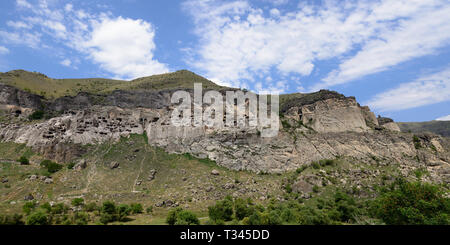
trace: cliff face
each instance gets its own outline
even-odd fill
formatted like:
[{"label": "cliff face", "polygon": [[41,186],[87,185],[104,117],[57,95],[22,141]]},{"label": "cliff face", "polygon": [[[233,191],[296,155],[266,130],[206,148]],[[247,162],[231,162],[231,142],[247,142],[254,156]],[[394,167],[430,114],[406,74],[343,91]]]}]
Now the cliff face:
[{"label": "cliff face", "polygon": [[0,103],[3,108],[13,108],[32,111],[43,108],[50,114],[57,114],[58,116],[37,122],[28,122],[24,117],[22,121],[3,121],[0,125],[0,140],[27,144],[48,157],[60,161],[69,161],[80,156],[83,152],[81,145],[113,141],[134,134],[147,134],[149,144],[161,147],[170,153],[190,153],[200,158],[208,158],[229,169],[263,172],[281,172],[295,169],[313,161],[343,157],[349,157],[366,162],[376,162],[380,164],[401,163],[406,168],[428,167],[433,174],[441,176],[444,181],[448,181],[448,175],[437,173],[448,173],[450,159],[445,139],[434,135],[428,135],[420,138],[421,149],[413,139],[412,134],[398,132],[398,127],[393,121],[377,119],[368,107],[361,107],[353,97],[348,97],[329,91],[322,91],[290,100],[281,106],[282,115],[280,123],[283,127],[276,138],[261,138],[259,127],[232,128],[184,127],[175,127],[170,122],[172,110],[170,103],[171,91],[115,91],[109,94],[98,95],[86,93],[81,93],[74,97],[64,97],[54,100],[45,100],[41,97],[4,85],[0,85]]}]

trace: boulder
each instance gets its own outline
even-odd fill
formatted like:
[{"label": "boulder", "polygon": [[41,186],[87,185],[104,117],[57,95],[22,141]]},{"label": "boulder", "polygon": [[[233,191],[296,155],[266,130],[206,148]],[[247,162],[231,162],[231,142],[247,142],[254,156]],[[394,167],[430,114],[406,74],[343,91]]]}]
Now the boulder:
[{"label": "boulder", "polygon": [[84,159],[80,159],[82,160],[79,160],[77,164],[72,168],[75,170],[79,170],[77,171],[85,169],[87,166],[86,160]]},{"label": "boulder", "polygon": [[157,172],[155,169],[152,169],[152,171],[151,169],[148,177],[148,181],[152,181],[154,179]]},{"label": "boulder", "polygon": [[49,178],[46,178],[44,182],[46,184],[52,184],[53,183],[53,179]]},{"label": "boulder", "polygon": [[24,199],[25,201],[29,201],[34,200],[34,196],[31,194],[29,194],[25,196]]},{"label": "boulder", "polygon": [[215,169],[211,171],[211,174],[216,176],[220,175],[219,171]]},{"label": "boulder", "polygon": [[111,168],[109,169],[114,169],[118,168],[120,164],[117,162],[111,162],[109,166]]}]

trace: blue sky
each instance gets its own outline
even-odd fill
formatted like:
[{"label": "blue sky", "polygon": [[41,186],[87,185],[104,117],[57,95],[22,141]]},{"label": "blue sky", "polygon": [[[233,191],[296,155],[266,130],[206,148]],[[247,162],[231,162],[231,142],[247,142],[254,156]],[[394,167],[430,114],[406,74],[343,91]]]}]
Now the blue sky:
[{"label": "blue sky", "polygon": [[276,0],[239,0],[221,1],[215,0],[153,1],[142,0],[90,1],[62,0],[5,0],[0,2],[0,72],[21,69],[40,72],[55,78],[105,77],[130,80],[134,78],[179,70],[187,69],[223,85],[246,88],[256,91],[267,91],[285,93],[316,91],[323,88],[335,90],[349,96],[355,96],[361,104],[370,106],[375,113],[391,117],[397,121],[450,120],[450,2],[445,0],[312,1]]}]

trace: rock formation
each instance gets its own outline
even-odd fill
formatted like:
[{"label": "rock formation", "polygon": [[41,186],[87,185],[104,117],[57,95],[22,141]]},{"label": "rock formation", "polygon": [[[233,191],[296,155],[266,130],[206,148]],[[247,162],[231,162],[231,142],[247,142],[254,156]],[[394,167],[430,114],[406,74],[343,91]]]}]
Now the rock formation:
[{"label": "rock formation", "polygon": [[[429,135],[420,139],[423,145],[433,145],[436,151],[416,148],[411,134],[401,133],[395,122],[386,118],[376,118],[369,108],[360,106],[354,97],[346,97],[338,93],[325,90],[310,94],[304,94],[284,102],[281,106],[281,123],[283,127],[276,138],[262,138],[258,127],[174,127],[170,121],[171,113],[170,96],[173,91],[154,91],[150,90],[122,91],[118,90],[108,94],[98,94],[80,93],[74,97],[64,97],[53,100],[46,100],[39,96],[28,93],[0,83],[0,108],[6,110],[10,113],[27,112],[43,109],[53,118],[36,122],[30,122],[25,119],[20,122],[0,122],[0,140],[24,143],[48,157],[58,161],[69,161],[79,156],[84,152],[76,145],[95,144],[107,141],[116,141],[131,134],[147,134],[149,144],[160,147],[171,153],[189,153],[201,158],[208,158],[229,169],[273,173],[294,170],[313,161],[338,158],[343,156],[365,161],[397,162],[412,166],[424,164],[430,167],[431,171],[445,173],[443,178],[448,181],[449,157],[446,139],[435,135]],[[299,189],[304,186],[299,182]]]}]

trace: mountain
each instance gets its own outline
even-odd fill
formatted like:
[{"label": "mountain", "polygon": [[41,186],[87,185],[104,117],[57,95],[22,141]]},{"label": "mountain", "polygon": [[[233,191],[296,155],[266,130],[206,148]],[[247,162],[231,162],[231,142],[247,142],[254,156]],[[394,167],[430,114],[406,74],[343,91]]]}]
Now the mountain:
[{"label": "mountain", "polygon": [[402,132],[410,132],[417,133],[426,132],[430,132],[447,137],[450,137],[450,121],[431,121],[427,122],[402,122],[398,123],[399,126]]},{"label": "mountain", "polygon": [[[348,97],[333,91],[323,90],[313,93],[280,95],[280,117],[276,120],[280,126],[277,136],[270,138],[261,137],[267,126],[259,124],[255,127],[247,125],[243,127],[218,125],[197,127],[173,125],[171,118],[174,108],[170,96],[179,89],[193,94],[193,83],[202,82],[204,91],[214,89],[223,95],[236,89],[222,87],[189,71],[182,71],[142,78],[131,81],[120,81],[104,79],[54,79],[35,72],[13,71],[0,74],[0,193],[0,214],[22,213],[22,206],[31,199],[40,203],[63,204],[72,207],[73,220],[80,219],[74,214],[83,207],[72,203],[75,198],[82,198],[86,204],[101,205],[109,200],[123,204],[140,203],[153,210],[151,215],[134,213],[129,224],[163,224],[170,208],[181,207],[192,211],[206,222],[218,222],[207,219],[209,207],[227,196],[236,201],[249,199],[247,206],[261,205],[295,203],[299,206],[294,213],[304,208],[316,209],[323,200],[334,200],[334,194],[341,191],[359,200],[365,200],[374,196],[378,186],[392,184],[396,178],[424,181],[445,186],[450,182],[450,139],[433,134],[401,132],[397,123],[388,118],[375,116],[369,107],[360,105],[354,97]],[[90,210],[84,220],[88,223],[123,222]],[[330,219],[322,222],[365,223],[359,219],[333,220],[331,213]],[[306,223],[320,216],[314,218],[283,222]],[[245,119],[252,116],[251,111],[245,111]],[[54,219],[65,217],[50,213]]]}]

